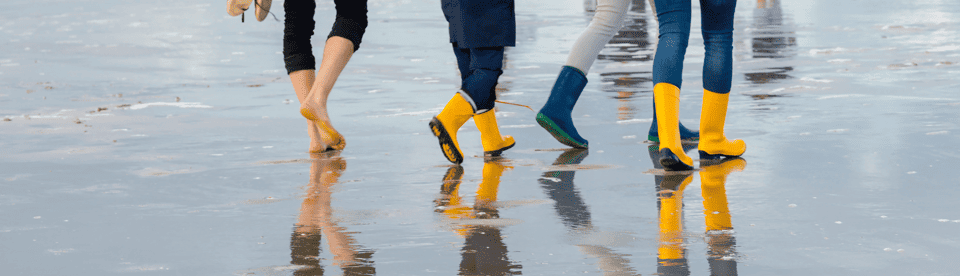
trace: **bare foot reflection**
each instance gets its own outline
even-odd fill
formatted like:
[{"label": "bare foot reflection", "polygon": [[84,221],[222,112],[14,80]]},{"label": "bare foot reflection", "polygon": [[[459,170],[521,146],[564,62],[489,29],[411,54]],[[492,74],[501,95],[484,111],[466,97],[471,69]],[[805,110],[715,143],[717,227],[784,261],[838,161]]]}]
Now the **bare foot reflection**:
[{"label": "bare foot reflection", "polygon": [[343,275],[376,275],[372,260],[373,250],[363,249],[351,235],[357,232],[350,232],[345,228],[337,224],[338,219],[334,217],[331,202],[332,194],[331,189],[346,168],[346,161],[339,157],[339,152],[329,152],[320,154],[315,154],[310,173],[310,182],[307,187],[306,195],[301,207],[300,215],[291,239],[291,264],[303,266],[295,271],[293,275],[323,275],[324,269],[320,263],[321,237],[326,235],[329,246],[329,250],[334,256],[333,264],[341,268]]},{"label": "bare foot reflection", "polygon": [[464,237],[464,243],[461,253],[462,258],[458,275],[520,275],[521,265],[510,260],[507,254],[508,250],[501,236],[501,225],[495,221],[500,218],[496,203],[500,178],[504,170],[513,168],[504,163],[502,158],[487,158],[484,164],[481,182],[476,193],[476,198],[472,208],[463,205],[459,190],[463,174],[463,168],[459,165],[449,168],[444,178],[441,188],[441,197],[436,201],[438,206],[437,211],[450,219],[459,221],[453,230],[460,236]]}]

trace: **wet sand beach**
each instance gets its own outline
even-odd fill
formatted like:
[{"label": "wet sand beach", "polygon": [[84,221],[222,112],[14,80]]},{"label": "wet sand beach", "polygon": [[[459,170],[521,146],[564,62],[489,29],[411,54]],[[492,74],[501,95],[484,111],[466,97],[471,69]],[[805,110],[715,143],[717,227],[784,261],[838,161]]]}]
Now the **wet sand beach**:
[{"label": "wet sand beach", "polygon": [[[646,139],[653,111],[651,73],[657,42],[657,23],[646,0],[635,0],[619,34],[609,42],[587,76],[589,81],[572,115],[581,135],[591,142],[588,150],[569,150],[538,126],[530,109],[500,103],[497,114],[502,134],[515,136],[518,144],[498,159],[483,159],[478,129],[469,121],[458,135],[466,159],[460,167],[446,161],[426,125],[459,87],[459,74],[438,0],[370,0],[368,27],[361,46],[337,82],[329,101],[329,117],[348,142],[344,151],[311,157],[305,122],[282,61],[283,1],[274,1],[271,15],[264,22],[225,15],[223,1],[88,1],[70,2],[9,0],[0,5],[0,207],[0,275],[108,275],[133,273],[159,275],[710,275],[956,275],[960,269],[960,213],[956,212],[960,189],[960,6],[952,1],[739,1],[735,18],[733,86],[726,123],[726,136],[745,140],[749,147],[742,159],[700,168],[692,173],[664,173]],[[506,50],[505,70],[497,87],[498,99],[540,109],[573,43],[593,16],[591,1],[517,1],[517,46]],[[699,121],[703,51],[698,4],[694,2],[692,32],[686,59],[680,106],[680,121],[694,129]],[[313,51],[318,59],[335,13],[332,1],[318,1]],[[696,145],[687,145],[688,153],[696,159]]]}]

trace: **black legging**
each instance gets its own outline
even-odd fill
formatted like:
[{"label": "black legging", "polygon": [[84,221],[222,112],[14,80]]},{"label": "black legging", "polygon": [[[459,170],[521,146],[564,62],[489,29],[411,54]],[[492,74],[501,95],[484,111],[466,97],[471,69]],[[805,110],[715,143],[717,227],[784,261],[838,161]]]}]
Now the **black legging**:
[{"label": "black legging", "polygon": [[[288,74],[300,70],[316,70],[316,61],[312,52],[311,38],[314,33],[315,24],[314,17],[316,5],[315,0],[286,0],[284,3],[285,21],[283,44],[284,61]],[[367,0],[334,0],[337,14],[331,31],[327,38],[335,36],[342,37],[351,41],[354,47],[354,51],[358,50],[367,24]]]}]

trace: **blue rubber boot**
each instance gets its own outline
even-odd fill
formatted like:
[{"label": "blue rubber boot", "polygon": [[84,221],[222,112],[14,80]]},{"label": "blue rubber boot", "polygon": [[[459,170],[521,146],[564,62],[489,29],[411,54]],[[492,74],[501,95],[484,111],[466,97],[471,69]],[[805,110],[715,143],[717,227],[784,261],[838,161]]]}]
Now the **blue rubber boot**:
[{"label": "blue rubber boot", "polygon": [[547,102],[537,115],[536,118],[537,122],[561,143],[576,148],[588,148],[588,141],[580,136],[573,124],[571,114],[573,108],[584,88],[587,82],[585,75],[579,69],[569,66],[564,66],[561,71],[552,89]]},{"label": "blue rubber boot", "polygon": [[[679,128],[680,132],[681,140],[687,142],[699,141],[700,136],[699,132],[691,130],[687,128],[681,123],[679,123]],[[659,138],[657,124],[657,119],[655,111],[653,115],[653,120],[650,128],[648,132],[648,140],[653,142],[660,143]],[[656,107],[654,102],[654,111]]]}]

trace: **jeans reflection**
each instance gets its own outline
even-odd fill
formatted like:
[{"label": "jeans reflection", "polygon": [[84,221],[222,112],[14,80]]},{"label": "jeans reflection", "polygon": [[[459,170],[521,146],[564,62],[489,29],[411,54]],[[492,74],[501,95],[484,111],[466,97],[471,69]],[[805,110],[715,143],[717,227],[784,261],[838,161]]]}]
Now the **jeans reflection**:
[{"label": "jeans reflection", "polygon": [[302,266],[293,275],[323,275],[324,270],[319,257],[321,249],[321,237],[326,235],[330,251],[334,256],[333,264],[341,268],[343,275],[376,275],[372,257],[374,251],[360,247],[352,236],[355,232],[350,232],[345,228],[338,225],[331,206],[332,194],[331,187],[337,183],[338,179],[346,168],[346,161],[339,157],[339,152],[323,153],[320,158],[313,160],[310,175],[310,181],[291,240],[291,264]]},{"label": "jeans reflection", "polygon": [[[746,160],[739,158],[730,158],[707,164],[701,163],[700,175],[706,231],[705,236],[708,247],[707,258],[710,269],[710,275],[737,275],[736,244],[726,196],[725,185],[727,175],[734,171],[742,171],[746,165]],[[658,273],[662,275],[691,275],[686,257],[685,238],[683,232],[683,201],[683,191],[692,180],[693,172],[673,172],[655,178],[658,195],[659,220]],[[649,152],[655,166],[659,167],[658,147],[650,145]]]},{"label": "jeans reflection", "polygon": [[436,210],[448,218],[456,221],[455,232],[464,238],[464,244],[461,253],[462,258],[458,275],[520,275],[522,266],[510,260],[507,254],[508,250],[502,239],[500,225],[496,221],[499,217],[499,212],[497,208],[497,197],[500,180],[504,170],[513,169],[500,158],[494,157],[485,159],[482,174],[482,180],[478,187],[475,201],[472,207],[465,206],[459,192],[459,187],[462,181],[463,173],[463,168],[458,165],[450,167],[445,175],[441,189],[441,196],[436,202],[438,206]]},{"label": "jeans reflection", "polygon": [[[563,223],[567,227],[568,231],[580,234],[587,234],[597,231],[592,224],[590,211],[574,184],[574,178],[576,171],[572,169],[566,170],[564,165],[579,165],[588,155],[588,149],[570,149],[563,152],[552,165],[559,169],[545,172],[539,180],[541,188],[554,202],[554,208]],[[628,255],[620,253],[601,245],[579,244],[577,246],[583,254],[598,259],[598,265],[605,275],[632,275],[637,273],[629,264]]]}]

